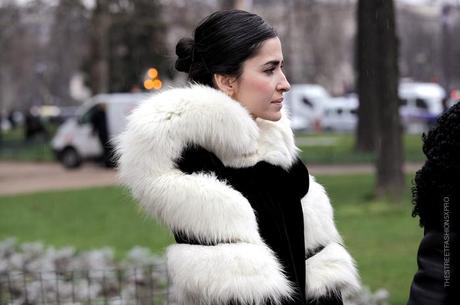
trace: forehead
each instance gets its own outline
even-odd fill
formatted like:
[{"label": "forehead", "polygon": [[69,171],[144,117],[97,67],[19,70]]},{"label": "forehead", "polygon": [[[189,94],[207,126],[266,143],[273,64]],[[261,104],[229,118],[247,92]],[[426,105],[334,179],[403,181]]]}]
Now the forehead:
[{"label": "forehead", "polygon": [[278,37],[274,37],[264,41],[255,56],[248,59],[246,64],[264,64],[270,61],[276,60],[282,62],[283,58],[281,43]]}]

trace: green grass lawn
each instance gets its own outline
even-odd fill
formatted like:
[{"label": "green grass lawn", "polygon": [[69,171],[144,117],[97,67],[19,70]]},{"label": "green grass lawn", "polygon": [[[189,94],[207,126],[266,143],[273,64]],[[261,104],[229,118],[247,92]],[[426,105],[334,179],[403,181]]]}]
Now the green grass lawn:
[{"label": "green grass lawn", "polygon": [[0,197],[0,240],[13,235],[20,241],[32,241],[39,240],[51,245],[60,246],[70,245],[82,250],[107,246],[113,247],[119,257],[136,245],[146,246],[160,253],[173,239],[166,229],[139,212],[137,207],[126,192],[116,187],[102,187],[71,191],[47,192],[10,197]]},{"label": "green grass lawn", "polygon": [[[300,156],[305,163],[310,164],[328,164],[332,163],[336,164],[351,163],[367,163],[375,161],[375,155],[372,153],[358,153],[354,151],[355,138],[353,134],[343,134],[326,133],[322,134],[296,134],[296,143],[301,150]],[[404,134],[404,155],[405,161],[414,162],[420,162],[425,160],[422,150],[422,144],[421,135],[413,134]]]},{"label": "green grass lawn", "polygon": [[[336,134],[332,133],[310,134],[300,133],[296,135],[296,143],[302,150],[300,156],[307,164],[354,163],[367,163],[371,162],[375,159],[374,154],[368,153],[358,153],[354,151],[354,146],[355,140],[353,134]],[[0,160],[39,161],[49,161],[54,159],[52,153],[49,143],[26,143],[22,141],[23,137],[21,128],[3,134],[4,143],[0,147]],[[421,148],[422,144],[421,139],[421,135],[412,135],[404,134],[405,156],[405,161],[418,162],[425,160]]]},{"label": "green grass lawn", "polygon": [[24,134],[24,129],[20,127],[7,131],[3,131],[0,138],[0,160],[29,161],[52,161],[54,158],[50,144],[51,138],[55,134],[57,127],[56,125],[46,124],[46,128],[49,134],[48,139],[42,138],[25,141]]},{"label": "green grass lawn", "polygon": [[338,176],[318,177],[319,182],[325,185],[329,193],[335,209],[336,222],[347,246],[358,264],[363,283],[370,287],[372,291],[384,287],[390,291],[391,297],[391,304],[400,305],[406,304],[412,278],[417,268],[416,261],[416,255],[419,242],[424,232],[418,225],[418,219],[411,217],[412,206],[410,200],[411,177],[407,177],[407,191],[404,201],[400,204],[396,204],[371,200],[371,192],[374,181],[373,176],[363,175],[355,176]]},{"label": "green grass lawn", "polygon": [[52,161],[55,159],[51,148],[48,143],[36,142],[17,142],[13,142],[3,143],[2,147],[0,147],[0,160],[17,161],[33,161],[35,162]]},{"label": "green grass lawn", "polygon": [[[106,187],[25,195],[10,197],[0,197],[0,240],[14,236],[21,242],[41,240],[48,245],[60,246],[71,245],[80,250],[108,246],[114,247],[119,258],[135,245],[146,246],[159,253],[174,240],[168,231],[141,213],[125,191],[116,187]],[[374,181],[371,175],[357,175],[355,176],[324,176],[317,179],[326,186],[335,208],[336,222],[351,253],[357,261],[363,282],[373,290],[384,287],[391,292],[391,305],[405,305],[413,275],[416,270],[416,252],[422,233],[417,221],[411,217],[411,206],[409,198],[409,183],[405,200],[400,205],[369,200]]]}]

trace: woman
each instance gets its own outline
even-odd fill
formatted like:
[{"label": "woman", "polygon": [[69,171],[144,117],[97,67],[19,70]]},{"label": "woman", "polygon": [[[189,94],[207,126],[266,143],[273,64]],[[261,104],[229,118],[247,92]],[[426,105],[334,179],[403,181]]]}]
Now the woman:
[{"label": "woman", "polygon": [[177,45],[176,69],[188,73],[189,79],[193,84],[186,88],[167,90],[151,98],[136,109],[129,119],[127,131],[120,136],[118,148],[120,177],[146,211],[159,219],[171,228],[177,243],[167,249],[167,263],[175,301],[180,304],[333,304],[342,304],[341,295],[358,289],[359,283],[353,260],[341,244],[341,239],[334,225],[332,209],[325,191],[308,173],[298,156],[288,119],[283,111],[283,93],[291,88],[282,71],[283,59],[280,41],[272,28],[259,16],[239,10],[217,12],[209,16],[196,28],[193,39],[182,39]]},{"label": "woman", "polygon": [[459,249],[457,236],[459,220],[458,209],[457,205],[460,199],[460,103],[457,103],[438,119],[437,126],[424,137],[423,150],[427,158],[425,164],[416,174],[413,192],[414,211],[413,216],[419,215],[420,219],[420,225],[424,227],[424,236],[420,244],[417,260],[419,269],[413,278],[408,305],[455,305],[460,304],[459,278],[458,271]]}]

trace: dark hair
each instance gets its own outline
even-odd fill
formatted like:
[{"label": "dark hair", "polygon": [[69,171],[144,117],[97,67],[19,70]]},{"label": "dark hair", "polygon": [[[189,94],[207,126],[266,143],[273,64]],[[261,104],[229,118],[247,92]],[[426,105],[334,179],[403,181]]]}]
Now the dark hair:
[{"label": "dark hair", "polygon": [[[447,209],[451,216],[456,215],[460,198],[460,102],[452,107],[438,119],[436,127],[430,131],[427,135],[423,134],[423,151],[427,158],[423,167],[416,173],[415,180],[415,184],[412,189],[414,209],[412,214],[413,216],[420,215],[420,225],[428,229],[437,229],[442,230],[444,222],[447,203]],[[456,222],[452,222],[451,224],[452,228]]]},{"label": "dark hair", "polygon": [[179,71],[188,73],[188,79],[190,81],[210,86],[213,86],[213,74],[221,74],[239,77],[242,72],[242,63],[247,59],[256,55],[262,44],[265,40],[276,37],[277,35],[273,28],[259,16],[245,11],[237,10],[225,10],[215,12],[200,22],[194,33],[194,39],[190,38],[183,38],[176,44],[176,53],[178,57],[175,64],[175,68]]}]

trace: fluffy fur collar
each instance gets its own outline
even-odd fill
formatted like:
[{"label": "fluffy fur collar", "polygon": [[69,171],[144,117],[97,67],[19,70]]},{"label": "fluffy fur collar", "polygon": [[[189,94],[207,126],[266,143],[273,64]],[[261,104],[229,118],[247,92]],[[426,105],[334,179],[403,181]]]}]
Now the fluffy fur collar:
[{"label": "fluffy fur collar", "polygon": [[226,166],[237,167],[244,167],[251,166],[261,160],[287,168],[291,166],[297,155],[298,150],[294,143],[294,138],[286,112],[284,110],[281,120],[274,122],[261,119],[254,120],[244,107],[221,91],[203,85],[191,85],[190,87],[170,89],[153,96],[142,103],[133,114],[130,120],[130,127],[154,129],[158,137],[163,137],[159,143],[166,143],[172,140],[183,146],[187,142],[199,145],[216,154]]}]

